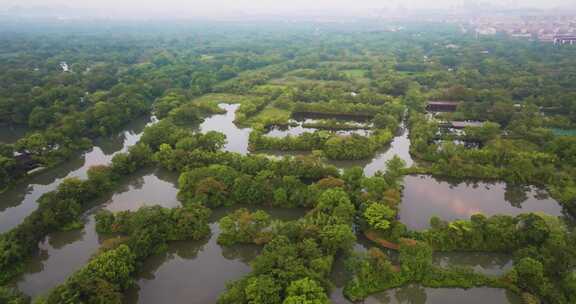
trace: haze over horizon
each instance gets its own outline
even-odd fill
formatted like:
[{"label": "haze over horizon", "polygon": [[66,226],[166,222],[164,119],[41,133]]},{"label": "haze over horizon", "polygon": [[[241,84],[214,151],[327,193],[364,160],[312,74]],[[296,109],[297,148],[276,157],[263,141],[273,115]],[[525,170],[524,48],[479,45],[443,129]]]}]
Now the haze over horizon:
[{"label": "haze over horizon", "polygon": [[135,18],[142,17],[164,17],[215,16],[235,14],[282,14],[286,15],[304,12],[323,12],[328,14],[338,12],[352,14],[358,12],[381,9],[428,9],[481,8],[493,7],[504,8],[534,8],[549,9],[561,7],[570,7],[576,0],[521,0],[438,0],[434,1],[422,0],[317,0],[294,0],[286,2],[255,0],[212,0],[208,2],[204,1],[168,0],[159,1],[155,0],[88,0],[84,1],[64,0],[9,0],[0,5],[0,10],[18,9],[22,10],[33,9],[53,11],[64,10],[75,10],[82,11],[85,15]]}]

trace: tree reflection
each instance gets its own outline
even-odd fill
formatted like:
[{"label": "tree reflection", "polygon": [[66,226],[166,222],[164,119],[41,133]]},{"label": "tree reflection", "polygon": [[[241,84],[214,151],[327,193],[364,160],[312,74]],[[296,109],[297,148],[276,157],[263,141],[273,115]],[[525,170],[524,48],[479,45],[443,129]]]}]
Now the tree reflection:
[{"label": "tree reflection", "polygon": [[528,200],[528,194],[529,188],[525,186],[518,186],[506,184],[504,196],[505,200],[511,204],[513,206],[517,208],[522,208],[522,204],[526,201]]},{"label": "tree reflection", "polygon": [[427,295],[426,291],[423,287],[415,285],[411,285],[397,290],[395,294],[395,297],[398,303],[405,304],[403,303],[410,304],[425,304],[427,300]]}]

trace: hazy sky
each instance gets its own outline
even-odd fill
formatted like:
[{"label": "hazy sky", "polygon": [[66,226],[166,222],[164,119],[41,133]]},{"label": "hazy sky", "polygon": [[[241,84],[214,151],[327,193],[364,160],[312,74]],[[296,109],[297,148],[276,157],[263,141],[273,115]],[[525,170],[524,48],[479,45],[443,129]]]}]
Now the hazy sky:
[{"label": "hazy sky", "polygon": [[234,12],[259,13],[288,13],[300,11],[319,10],[342,11],[364,10],[368,8],[402,7],[409,8],[446,8],[461,5],[465,1],[498,4],[507,4],[515,8],[519,3],[523,6],[542,7],[548,7],[567,6],[571,4],[576,4],[576,0],[0,0],[0,7],[18,6],[22,7],[35,6],[64,6],[72,8],[89,9],[108,12],[112,15],[160,15],[169,14],[184,15],[188,14],[192,15],[213,14]]}]

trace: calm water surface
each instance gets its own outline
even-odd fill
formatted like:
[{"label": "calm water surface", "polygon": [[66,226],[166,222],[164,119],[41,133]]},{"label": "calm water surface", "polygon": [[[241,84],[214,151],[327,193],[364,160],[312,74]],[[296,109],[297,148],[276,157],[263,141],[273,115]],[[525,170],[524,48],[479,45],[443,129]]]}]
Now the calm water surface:
[{"label": "calm water surface", "polygon": [[[252,271],[248,264],[259,254],[261,246],[245,246],[221,247],[215,242],[220,232],[217,221],[232,209],[219,209],[213,213],[211,224],[212,236],[204,241],[177,242],[170,244],[168,252],[148,259],[137,280],[139,288],[128,292],[127,303],[214,303],[224,290],[227,281],[235,280]],[[561,209],[556,202],[545,197],[545,193],[532,188],[524,189],[508,189],[501,183],[449,184],[427,176],[406,176],[400,219],[412,229],[428,228],[429,218],[435,214],[446,220],[467,218],[476,212],[516,214],[528,211],[540,211],[560,215]],[[15,282],[21,290],[32,296],[41,295],[61,283],[71,274],[82,267],[97,250],[103,241],[95,234],[93,212],[85,217],[86,225],[80,230],[50,234],[41,245],[41,250],[26,266],[26,272]],[[54,190],[65,177],[85,177],[89,166],[109,163],[114,154],[123,151],[138,141],[146,120],[110,140],[100,141],[90,152],[59,167],[33,177],[29,183],[0,195],[0,231],[5,231],[16,225],[35,208],[37,199],[41,194]],[[112,211],[133,210],[145,205],[161,204],[166,207],[180,206],[177,197],[177,176],[161,170],[139,173],[105,201],[104,207]],[[515,296],[498,289],[478,288],[468,290],[452,289],[432,289],[410,286],[371,296],[365,303],[513,303],[519,303]],[[512,265],[509,256],[480,253],[435,253],[434,262],[443,268],[449,265],[469,266],[481,273],[498,275],[508,271]],[[200,126],[201,132],[220,131],[227,136],[226,150],[247,155],[250,129],[240,129],[233,123],[238,104],[220,104],[226,113],[208,118]],[[372,175],[377,171],[386,169],[385,163],[396,154],[410,166],[414,163],[409,153],[408,131],[403,126],[389,147],[371,160],[363,162],[330,162],[341,168],[356,166],[364,167],[366,175]],[[334,303],[349,303],[341,294],[346,280],[343,257],[336,261],[332,277],[335,288],[330,296]],[[304,210],[289,210],[267,209],[275,218],[287,220],[297,219],[304,215]],[[359,238],[355,251],[366,251],[370,246],[369,241]],[[473,302],[480,298],[483,302]]]},{"label": "calm water surface", "polygon": [[435,252],[433,258],[434,264],[441,267],[445,267],[454,266],[471,268],[476,272],[488,275],[499,276],[504,274],[511,270],[513,266],[513,261],[511,256],[509,255],[498,253],[472,252]]},{"label": "calm water surface", "polygon": [[393,139],[389,147],[387,147],[380,152],[378,152],[374,158],[370,160],[352,161],[330,161],[328,162],[340,168],[363,167],[365,176],[373,176],[378,171],[386,171],[386,162],[396,156],[400,157],[405,162],[407,167],[410,167],[415,163],[409,152],[410,147],[409,132],[407,128],[402,124],[398,131],[397,135]]},{"label": "calm water surface", "polygon": [[452,184],[448,182],[438,180],[430,176],[417,175],[405,177],[405,188],[399,214],[401,221],[411,229],[424,229],[429,227],[429,221],[431,217],[436,216],[444,220],[469,219],[472,214],[482,213],[488,216],[498,214],[516,215],[531,212],[541,212],[552,215],[558,216],[562,215],[562,209],[558,202],[549,197],[545,191],[530,187],[512,187],[500,182],[491,183],[485,182],[476,182],[468,183],[464,182]]},{"label": "calm water surface", "polygon": [[[224,292],[227,282],[236,280],[252,271],[249,264],[260,252],[260,246],[248,245],[240,245],[229,247],[221,247],[216,241],[220,232],[217,221],[234,210],[230,208],[224,208],[213,211],[210,227],[213,234],[206,240],[202,241],[177,242],[170,244],[168,253],[155,256],[146,261],[137,280],[139,290],[135,289],[128,291],[126,303],[150,303],[193,304],[216,303],[219,295]],[[257,208],[268,212],[274,219],[289,220],[294,220],[302,217],[306,212],[302,209],[281,209]]]},{"label": "calm water surface", "polygon": [[463,303],[470,304],[520,304],[522,300],[516,295],[503,289],[489,288],[474,288],[470,289],[440,288],[436,289],[430,288],[426,288],[415,285],[410,285],[405,287],[394,289],[384,292],[372,295],[363,302],[369,304],[402,304],[406,303],[415,304],[459,304]]},{"label": "calm water surface", "polygon": [[[497,276],[502,275],[512,269],[513,265],[512,257],[506,254],[492,253],[458,252],[435,252],[433,258],[434,264],[440,267],[445,267],[454,266],[471,268],[476,272],[484,274]],[[332,303],[339,304],[348,304],[353,303],[346,299],[343,292],[346,283],[349,279],[345,264],[346,256],[339,256],[335,260],[331,275],[331,282],[335,285],[330,294],[330,299]],[[366,252],[371,248],[376,246],[362,235],[358,235],[354,251],[358,253]],[[377,247],[387,253],[390,260],[393,264],[398,264],[398,253],[395,251]],[[459,289],[448,289],[444,292],[448,295],[450,290],[454,291],[456,295],[462,291]],[[488,303],[510,303],[508,302],[485,302]],[[378,302],[368,302],[368,299],[366,303],[380,303]],[[460,303],[456,301],[446,303]],[[414,303],[409,301],[404,303]],[[512,303],[520,303],[518,302],[509,302]]]},{"label": "calm water surface", "polygon": [[[51,289],[64,282],[66,278],[82,267],[98,249],[102,243],[103,239],[99,238],[95,231],[94,212],[89,212],[85,219],[86,224],[83,229],[66,232],[59,232],[51,234],[40,244],[40,251],[25,265],[25,273],[17,279],[16,284],[20,290],[29,295],[35,297],[46,293]],[[147,170],[134,175],[116,192],[110,197],[103,200],[103,208],[113,211],[134,210],[147,205],[160,205],[164,207],[176,207],[180,205],[177,199],[177,174],[160,170]]]},{"label": "calm water surface", "polygon": [[5,232],[13,228],[22,222],[24,218],[36,209],[38,199],[43,194],[55,190],[64,179],[71,177],[86,178],[88,169],[93,166],[98,165],[108,165],[115,154],[125,152],[139,140],[146,125],[152,123],[155,119],[149,119],[141,118],[130,124],[126,130],[110,138],[97,140],[94,147],[89,151],[62,164],[33,176],[17,185],[5,192],[0,194],[0,233]]},{"label": "calm water surface", "polygon": [[200,131],[204,133],[211,131],[217,131],[226,135],[227,141],[224,150],[231,152],[236,152],[244,155],[248,154],[248,141],[251,130],[250,128],[246,128],[242,129],[237,127],[234,123],[235,115],[236,110],[239,108],[240,104],[219,104],[219,107],[227,111],[225,114],[220,114],[214,115],[206,119],[200,126]]},{"label": "calm water surface", "polygon": [[22,126],[0,125],[0,144],[10,144],[14,143],[19,139],[25,136],[25,135],[28,130],[26,127]]}]

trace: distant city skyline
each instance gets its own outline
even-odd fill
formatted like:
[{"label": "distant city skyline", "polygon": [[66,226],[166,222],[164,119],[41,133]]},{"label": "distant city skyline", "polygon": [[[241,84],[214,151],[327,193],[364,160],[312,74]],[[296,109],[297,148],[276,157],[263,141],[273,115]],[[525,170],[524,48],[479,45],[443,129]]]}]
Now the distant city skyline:
[{"label": "distant city skyline", "polygon": [[161,0],[81,0],[9,0],[0,2],[0,9],[4,10],[15,7],[24,9],[35,8],[40,10],[44,8],[80,10],[97,15],[108,14],[112,16],[138,17],[173,16],[214,16],[235,13],[254,13],[289,14],[308,11],[331,12],[347,12],[351,14],[372,9],[401,8],[410,9],[444,9],[486,7],[503,7],[514,8],[525,7],[544,8],[569,7],[570,3],[574,4],[575,0],[445,0],[304,0],[277,1],[271,0]]}]

